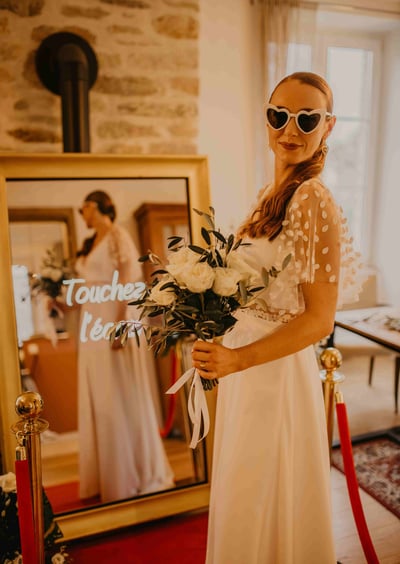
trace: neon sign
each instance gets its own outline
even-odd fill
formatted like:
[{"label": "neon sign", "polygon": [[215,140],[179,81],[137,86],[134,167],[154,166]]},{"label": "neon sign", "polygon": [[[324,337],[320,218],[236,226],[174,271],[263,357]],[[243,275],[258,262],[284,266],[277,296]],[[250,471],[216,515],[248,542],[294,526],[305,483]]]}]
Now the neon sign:
[{"label": "neon sign", "polygon": [[[111,283],[102,285],[86,285],[86,280],[82,278],[75,278],[62,281],[67,288],[65,300],[68,306],[73,306],[74,304],[83,305],[87,303],[103,303],[111,301],[125,301],[138,299],[142,294],[146,286],[144,282],[130,282],[123,284],[118,281],[119,277],[119,273],[116,269],[113,274]],[[104,322],[101,317],[96,318],[90,313],[86,311],[83,313],[80,331],[80,342],[97,341],[107,338],[108,331],[114,326],[116,320]]]}]

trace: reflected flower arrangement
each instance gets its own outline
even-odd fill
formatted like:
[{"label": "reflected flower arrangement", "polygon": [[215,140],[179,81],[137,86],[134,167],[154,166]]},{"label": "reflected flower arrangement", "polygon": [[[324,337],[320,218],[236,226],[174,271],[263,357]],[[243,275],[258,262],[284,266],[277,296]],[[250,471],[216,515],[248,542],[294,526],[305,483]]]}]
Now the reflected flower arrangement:
[{"label": "reflected flower arrangement", "polygon": [[[55,248],[46,249],[46,254],[42,261],[40,272],[31,274],[31,281],[32,295],[34,296],[41,293],[47,296],[52,300],[55,300],[63,295],[63,281],[71,278],[73,273],[68,260],[60,259],[56,252]],[[50,317],[56,317],[60,315],[60,311],[56,307],[52,307],[50,311]]]}]

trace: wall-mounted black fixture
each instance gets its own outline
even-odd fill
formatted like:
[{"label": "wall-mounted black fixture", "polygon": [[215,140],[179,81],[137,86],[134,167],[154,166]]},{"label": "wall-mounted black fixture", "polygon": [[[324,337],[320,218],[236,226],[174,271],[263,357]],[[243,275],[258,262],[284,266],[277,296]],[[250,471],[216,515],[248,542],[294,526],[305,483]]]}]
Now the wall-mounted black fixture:
[{"label": "wall-mounted black fixture", "polygon": [[62,106],[62,116],[64,152],[90,152],[89,105],[89,90],[96,81],[98,68],[97,60],[93,50],[86,40],[75,34],[67,32],[60,32],[48,36],[41,44],[36,54],[36,70],[43,85],[53,93],[61,96]]}]

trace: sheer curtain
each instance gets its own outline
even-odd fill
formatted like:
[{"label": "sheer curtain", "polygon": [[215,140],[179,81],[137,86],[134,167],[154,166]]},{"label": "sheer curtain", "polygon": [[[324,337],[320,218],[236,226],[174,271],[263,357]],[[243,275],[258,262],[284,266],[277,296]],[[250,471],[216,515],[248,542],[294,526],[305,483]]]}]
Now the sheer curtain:
[{"label": "sheer curtain", "polygon": [[[290,72],[301,70],[311,70],[311,57],[304,57],[304,51],[300,48],[293,49],[294,44],[305,46],[307,54],[311,54],[316,35],[316,9],[311,6],[306,8],[302,7],[300,0],[260,0],[261,47],[263,104],[268,100],[274,87],[284,76]],[[263,154],[259,161],[263,163],[263,184],[271,180],[273,172],[271,164],[271,157],[267,148],[267,143],[265,123],[263,123],[263,132],[258,134],[262,145],[259,149]]]}]

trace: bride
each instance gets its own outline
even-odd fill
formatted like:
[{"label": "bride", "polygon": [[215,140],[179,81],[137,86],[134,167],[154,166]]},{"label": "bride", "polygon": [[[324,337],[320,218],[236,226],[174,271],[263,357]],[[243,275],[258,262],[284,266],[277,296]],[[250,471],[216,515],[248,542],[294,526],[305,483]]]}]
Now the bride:
[{"label": "bride", "polygon": [[293,255],[289,265],[264,292],[262,304],[246,310],[239,310],[237,323],[225,337],[223,345],[196,340],[192,353],[193,363],[203,378],[219,378],[207,553],[207,564],[330,564],[336,562],[331,520],[329,451],[320,376],[313,345],[332,331],[338,301],[357,292],[354,274],[358,267],[358,257],[352,250],[345,221],[331,194],[320,178],[327,151],[326,141],[335,124],[332,108],[332,92],[324,79],[316,74],[302,72],[285,77],[275,88],[266,107],[266,122],[270,147],[274,154],[274,181],[261,191],[255,206],[240,228],[237,236],[252,244],[241,248],[246,261],[260,272],[262,267],[280,266],[287,253]]}]

